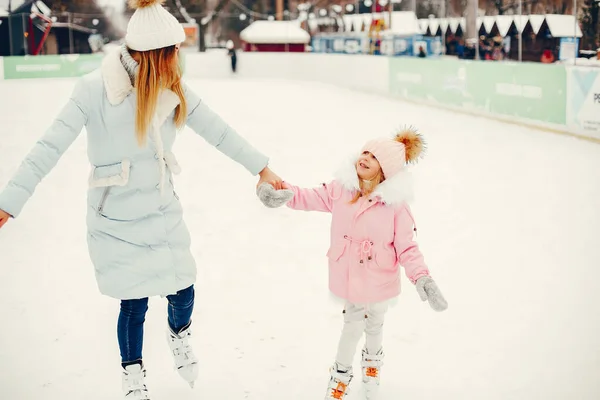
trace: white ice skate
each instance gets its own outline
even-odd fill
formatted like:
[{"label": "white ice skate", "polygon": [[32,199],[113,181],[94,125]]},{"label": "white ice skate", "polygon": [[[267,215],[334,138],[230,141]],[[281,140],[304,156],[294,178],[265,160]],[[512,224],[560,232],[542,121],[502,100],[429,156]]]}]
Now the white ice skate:
[{"label": "white ice skate", "polygon": [[190,325],[178,334],[173,333],[169,328],[167,332],[167,338],[174,360],[174,367],[182,378],[193,388],[194,386],[194,382],[198,375],[198,361],[188,341],[191,336]]},{"label": "white ice skate", "polygon": [[366,350],[362,350],[362,358],[361,365],[364,397],[368,400],[375,400],[378,394],[380,385],[380,379],[381,367],[383,364],[384,353],[380,350],[376,355],[368,354]]},{"label": "white ice skate", "polygon": [[122,375],[122,387],[124,394],[124,398],[127,400],[150,400],[147,388],[145,384],[146,370],[139,364],[134,364],[126,367]]},{"label": "white ice skate", "polygon": [[331,376],[329,382],[326,394],[324,400],[340,400],[345,399],[345,397],[349,392],[348,387],[353,377],[352,372],[352,367],[347,371],[340,371],[337,363],[333,363],[335,364],[330,368],[330,372]]}]

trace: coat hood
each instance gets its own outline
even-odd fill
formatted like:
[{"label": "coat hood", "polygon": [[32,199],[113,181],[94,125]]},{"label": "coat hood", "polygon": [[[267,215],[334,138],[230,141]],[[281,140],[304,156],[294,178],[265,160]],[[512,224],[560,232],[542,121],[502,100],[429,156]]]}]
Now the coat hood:
[{"label": "coat hood", "polygon": [[[382,202],[389,205],[399,205],[405,202],[412,202],[414,195],[414,182],[411,174],[406,167],[391,178],[386,180],[378,186],[373,193],[373,196],[379,197]],[[352,191],[356,191],[360,190],[359,183],[359,178],[357,174],[355,166],[358,158],[354,156],[347,159],[338,170],[335,175],[335,179],[346,189]]]}]

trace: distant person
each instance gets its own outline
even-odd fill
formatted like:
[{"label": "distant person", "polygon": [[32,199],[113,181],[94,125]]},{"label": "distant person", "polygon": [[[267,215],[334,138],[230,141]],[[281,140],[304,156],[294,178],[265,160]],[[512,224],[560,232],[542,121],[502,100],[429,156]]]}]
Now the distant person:
[{"label": "distant person", "polygon": [[491,58],[491,49],[485,36],[481,35],[479,39],[479,56],[481,60],[490,60]]},{"label": "distant person", "polygon": [[421,47],[420,45],[419,50],[418,57],[421,58],[426,58],[427,55],[422,45]]},{"label": "distant person", "polygon": [[469,60],[475,60],[476,56],[476,50],[477,50],[475,46],[477,46],[477,39],[467,39],[466,41],[466,45],[464,51],[464,59]]},{"label": "distant person", "polygon": [[[184,29],[174,16],[161,6],[161,0],[130,0],[129,4],[136,9],[128,24],[125,44],[104,58],[101,68],[78,80],[70,97],[51,126],[33,147],[0,195],[0,228],[10,219],[18,216],[40,182],[52,169],[86,126],[88,157],[92,168],[87,189],[87,243],[99,291],[116,300],[112,306],[121,305],[116,330],[121,359],[120,368],[124,398],[130,400],[146,400],[150,398],[145,381],[146,369],[142,356],[145,317],[150,296],[165,296],[168,306],[164,322],[166,340],[165,348],[172,356],[174,367],[184,381],[193,386],[198,374],[199,364],[190,342],[197,270],[191,249],[190,234],[183,218],[183,208],[174,188],[172,175],[180,172],[180,167],[172,151],[178,129],[186,125],[225,155],[247,169],[251,175],[260,175],[258,189],[271,185],[273,190],[281,188],[282,180],[268,168],[268,158],[250,144],[206,105],[182,80],[178,59],[180,44],[185,41]],[[94,374],[97,364],[91,359],[87,366],[64,365],[70,372]],[[96,328],[88,325],[82,332],[82,339],[88,340],[88,346],[96,345],[89,333]],[[57,268],[64,262],[58,248],[56,254],[47,256],[56,259]],[[83,304],[86,299],[72,299]],[[200,177],[196,184],[203,185]]]},{"label": "distant person", "polygon": [[456,53],[458,57],[458,58],[463,59],[465,56],[465,49],[464,40],[461,38],[462,39],[458,40],[455,48]]},{"label": "distant person", "polygon": [[229,40],[227,43],[228,55],[230,57],[231,61],[231,68],[233,73],[236,73],[237,61],[237,56],[235,48],[233,41]]},{"label": "distant person", "polygon": [[554,55],[550,49],[548,48],[546,48],[543,52],[541,58],[541,63],[554,63],[555,59]]}]

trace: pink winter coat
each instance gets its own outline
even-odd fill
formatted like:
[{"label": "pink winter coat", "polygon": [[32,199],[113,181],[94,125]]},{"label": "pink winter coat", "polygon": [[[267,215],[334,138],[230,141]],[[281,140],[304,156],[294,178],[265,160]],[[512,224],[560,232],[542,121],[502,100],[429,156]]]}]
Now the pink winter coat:
[{"label": "pink winter coat", "polygon": [[332,214],[331,241],[327,256],[329,260],[329,286],[332,293],[338,297],[355,304],[368,304],[392,299],[400,294],[400,282],[399,265],[404,266],[406,275],[413,284],[422,276],[430,274],[417,244],[413,239],[415,228],[413,217],[406,202],[410,195],[410,184],[408,172],[401,172],[379,185],[375,192],[368,198],[361,198],[356,204],[349,204],[359,187],[354,165],[350,164],[343,168],[338,177],[332,182],[313,189],[306,189],[288,185],[294,192],[294,198],[288,202],[287,207],[298,210],[328,212]]}]

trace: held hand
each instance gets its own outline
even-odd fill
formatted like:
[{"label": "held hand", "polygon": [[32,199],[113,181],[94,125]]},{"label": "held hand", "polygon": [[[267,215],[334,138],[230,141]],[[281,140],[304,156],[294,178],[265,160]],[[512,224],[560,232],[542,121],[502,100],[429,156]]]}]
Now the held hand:
[{"label": "held hand", "polygon": [[0,210],[0,228],[4,227],[3,226],[8,220],[11,216],[7,213],[2,210]]},{"label": "held hand", "polygon": [[289,189],[275,190],[274,187],[267,183],[263,183],[258,186],[257,191],[257,195],[262,203],[269,208],[277,208],[282,206],[294,197],[294,192]]},{"label": "held hand", "polygon": [[282,189],[282,179],[267,167],[266,167],[259,173],[260,179],[257,185],[257,189],[261,184],[266,183],[270,184],[274,189],[278,190]]},{"label": "held hand", "polygon": [[439,289],[434,281],[431,277],[427,276],[423,276],[417,280],[416,284],[416,288],[419,295],[422,301],[428,300],[430,305],[433,310],[438,311],[442,311],[446,310],[448,306],[447,302],[441,293]]}]

